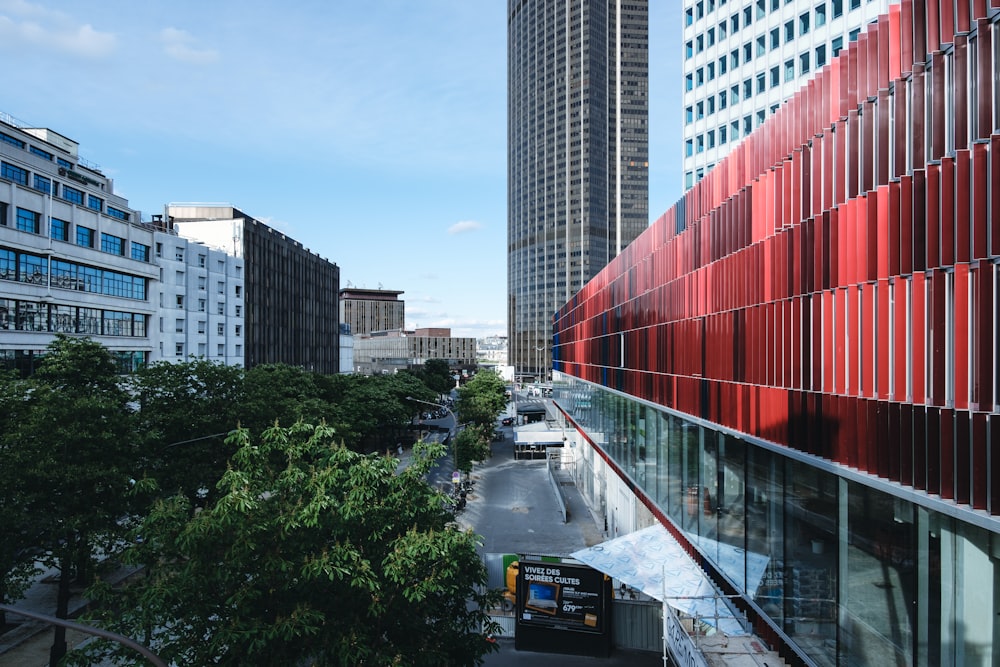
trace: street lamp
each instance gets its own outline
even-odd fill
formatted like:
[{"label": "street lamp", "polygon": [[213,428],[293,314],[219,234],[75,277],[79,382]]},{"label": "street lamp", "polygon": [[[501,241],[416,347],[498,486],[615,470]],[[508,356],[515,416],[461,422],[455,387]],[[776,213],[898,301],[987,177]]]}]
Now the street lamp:
[{"label": "street lamp", "polygon": [[453,460],[454,470],[458,472],[458,460],[456,428],[457,424],[457,418],[453,411],[446,405],[431,402],[415,398],[407,395],[406,400],[424,404],[438,408],[443,408],[451,417],[452,423],[449,429],[449,439],[452,443],[451,446],[453,454]]}]

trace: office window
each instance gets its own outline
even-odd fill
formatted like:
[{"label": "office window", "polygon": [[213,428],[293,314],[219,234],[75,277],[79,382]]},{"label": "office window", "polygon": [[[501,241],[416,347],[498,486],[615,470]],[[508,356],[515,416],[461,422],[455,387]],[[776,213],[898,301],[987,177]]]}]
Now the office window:
[{"label": "office window", "polygon": [[804,74],[808,73],[810,70],[810,53],[806,52],[799,56],[800,68],[801,73]]},{"label": "office window", "polygon": [[860,28],[857,28],[850,31],[848,35],[849,42],[853,42],[857,40],[860,34]]},{"label": "office window", "polygon": [[693,139],[687,139],[685,142],[685,157],[691,157],[694,152],[694,144]]},{"label": "office window", "polygon": [[766,0],[756,0],[756,19],[763,19],[766,15]]},{"label": "office window", "polygon": [[40,214],[29,210],[18,207],[16,210],[16,228],[21,231],[38,234],[40,230]]},{"label": "office window", "polygon": [[234,334],[237,338],[241,336],[241,325],[235,325],[234,330]]},{"label": "office window", "polygon": [[700,1],[695,5],[695,18],[700,19],[704,17],[704,3]]},{"label": "office window", "polygon": [[756,93],[760,94],[764,93],[766,89],[766,75],[762,72],[757,75],[756,80]]},{"label": "office window", "polygon": [[771,10],[772,12],[779,11],[780,8],[781,0],[771,0]]},{"label": "office window", "polygon": [[766,114],[764,110],[758,110],[756,113],[756,126],[758,127],[760,126],[765,122]]},{"label": "office window", "polygon": [[204,299],[199,299],[198,302],[198,312],[205,312],[206,308],[206,300]]},{"label": "office window", "polygon": [[0,165],[0,177],[7,179],[24,186],[27,186],[28,182],[28,172],[22,168],[6,162],[2,162]]},{"label": "office window", "polygon": [[750,78],[743,81],[743,93],[742,98],[747,101],[753,94],[753,82]]},{"label": "office window", "polygon": [[770,69],[770,87],[777,87],[780,83],[780,71],[779,67],[775,66]]},{"label": "office window", "polygon": [[20,149],[24,149],[26,145],[24,141],[21,140],[0,131],[0,141],[10,144]]},{"label": "office window", "polygon": [[8,208],[8,204],[4,202],[0,202],[0,225],[7,226],[8,223],[7,218]]},{"label": "office window", "polygon": [[707,144],[709,149],[714,148],[716,144],[715,141],[715,130],[710,130],[707,134]]},{"label": "office window", "polygon": [[835,18],[842,16],[843,12],[843,0],[831,0],[832,17]]},{"label": "office window", "polygon": [[748,115],[743,118],[743,135],[745,136],[749,135],[752,131],[753,127],[752,122],[752,116]]},{"label": "office window", "polygon": [[693,75],[689,73],[685,77],[685,91],[689,91],[693,90]]},{"label": "office window", "polygon": [[221,302],[217,304],[217,314],[222,315],[226,314],[225,313],[225,302]]},{"label": "office window", "polygon": [[794,21],[789,21],[784,24],[785,42],[786,43],[793,41],[795,38],[795,30]]},{"label": "office window", "polygon": [[704,135],[698,135],[696,138],[696,152],[701,154],[704,150],[705,146],[704,139]]},{"label": "office window", "polygon": [[739,65],[739,49],[735,49],[730,52],[730,67],[735,70]]},{"label": "office window", "polygon": [[51,179],[34,173],[33,184],[34,189],[48,194],[52,193],[52,184]]},{"label": "office window", "polygon": [[784,65],[785,81],[790,81],[794,80],[795,76],[795,72],[794,61],[790,59],[790,60],[785,61]]},{"label": "office window", "polygon": [[707,46],[709,47],[714,46],[715,42],[715,32],[714,28],[710,28],[707,32]]},{"label": "office window", "polygon": [[730,132],[734,141],[738,140],[740,136],[739,127],[739,120],[730,122]]},{"label": "office window", "polygon": [[240,345],[235,345],[234,347],[235,351],[235,355],[238,357],[242,355],[242,346]]},{"label": "office window", "polygon": [[753,56],[753,46],[751,42],[747,42],[747,43],[743,45],[743,57],[742,59],[745,64],[751,61]]},{"label": "office window", "polygon": [[182,295],[176,295],[175,304],[177,309],[183,309],[184,307],[184,296]]},{"label": "office window", "polygon": [[860,0],[850,0],[850,9],[853,10],[860,8],[861,4]]},{"label": "office window", "polygon": [[693,16],[693,12],[692,8],[688,8],[685,12],[685,25],[688,26],[692,25],[694,20]]},{"label": "office window", "polygon": [[764,35],[759,35],[756,40],[756,56],[762,56],[766,54],[766,39]]},{"label": "office window", "polygon": [[175,250],[175,260],[183,262],[184,260],[184,252],[183,248],[177,247]]},{"label": "office window", "polygon": [[839,53],[843,48],[843,36],[838,36],[831,41],[831,57],[836,58]]},{"label": "office window", "polygon": [[700,120],[704,118],[705,115],[704,110],[704,101],[700,101],[696,103],[696,118]]},{"label": "office window", "polygon": [[810,29],[810,15],[807,11],[799,16],[799,32],[800,36],[809,33]]},{"label": "office window", "polygon": [[720,91],[718,95],[719,103],[719,111],[723,110],[727,108],[727,91]]},{"label": "office window", "polygon": [[50,218],[50,235],[53,240],[68,241],[69,222],[67,221],[55,218]]},{"label": "office window", "polygon": [[79,205],[83,204],[83,193],[82,191],[67,185],[62,185],[62,198],[72,203]]},{"label": "office window", "polygon": [[175,271],[175,284],[182,287],[185,283],[185,275],[183,271]]},{"label": "office window", "polygon": [[685,124],[689,124],[693,122],[694,118],[694,112],[693,107],[689,106],[685,108]]},{"label": "office window", "polygon": [[689,40],[685,45],[685,59],[690,59],[693,54],[693,43]]},{"label": "office window", "polygon": [[205,276],[198,276],[198,290],[202,291],[206,290],[207,280]]},{"label": "office window", "polygon": [[30,146],[29,151],[32,154],[45,159],[49,161],[53,161],[53,154],[49,152],[34,146]]},{"label": "office window", "polygon": [[218,281],[217,284],[217,293],[222,294],[226,293],[225,292],[225,283],[222,281]]},{"label": "office window", "polygon": [[773,28],[770,32],[770,48],[773,50],[778,49],[780,45],[780,32],[779,28]]},{"label": "office window", "polygon": [[704,72],[703,68],[698,68],[695,73],[695,85],[701,87],[704,83]]},{"label": "office window", "polygon": [[719,143],[723,144],[727,143],[727,127],[724,125],[719,127],[718,131]]},{"label": "office window", "polygon": [[162,257],[162,243],[157,242],[155,245],[155,254],[157,258]]},{"label": "office window", "polygon": [[816,6],[814,14],[815,14],[815,26],[818,28],[826,24],[826,3],[825,1]]},{"label": "office window", "polygon": [[202,268],[206,267],[206,255],[204,254],[199,254],[198,257],[198,266]]},{"label": "office window", "polygon": [[735,14],[730,17],[730,32],[734,34],[739,31],[740,23],[739,14]]},{"label": "office window", "polygon": [[720,41],[725,39],[727,36],[727,24],[725,20],[724,20],[718,24],[718,36]]},{"label": "office window", "polygon": [[178,317],[175,321],[175,333],[184,333],[184,319]]},{"label": "office window", "polygon": [[111,217],[126,221],[129,220],[129,213],[125,211],[115,208],[110,205],[106,207],[106,213]]},{"label": "office window", "polygon": [[218,324],[217,327],[217,335],[221,336],[224,335],[224,324]]},{"label": "office window", "polygon": [[743,24],[746,28],[752,24],[753,16],[752,7],[746,7],[743,11]]},{"label": "office window", "polygon": [[710,96],[707,100],[707,115],[711,115],[715,113],[715,98]]},{"label": "office window", "polygon": [[131,258],[139,261],[148,262],[150,250],[149,246],[133,241],[131,244]]},{"label": "office window", "polygon": [[739,90],[739,84],[731,86],[729,93],[732,103],[734,104],[738,103],[740,99]]},{"label": "office window", "polygon": [[197,333],[200,334],[205,334],[206,332],[206,322],[204,321],[198,321],[197,326]]},{"label": "office window", "polygon": [[101,251],[115,255],[124,256],[125,239],[105,233],[101,233]]},{"label": "office window", "polygon": [[206,356],[206,349],[207,347],[205,343],[198,343],[198,354],[201,358]]},{"label": "office window", "polygon": [[706,68],[707,74],[707,80],[710,81],[714,80],[715,76],[715,62],[708,64]]},{"label": "office window", "polygon": [[825,66],[826,62],[826,44],[815,47],[815,57],[816,67],[819,68]]},{"label": "office window", "polygon": [[88,194],[87,201],[87,207],[93,210],[100,211],[103,209],[103,200],[93,195]]},{"label": "office window", "polygon": [[175,355],[178,357],[184,357],[184,347],[183,343],[175,343]]},{"label": "office window", "polygon": [[79,225],[77,225],[76,232],[76,243],[80,246],[93,248],[95,239],[95,230]]},{"label": "office window", "polygon": [[242,289],[240,285],[236,285],[234,291],[235,295],[237,298],[241,297]]},{"label": "office window", "polygon": [[217,349],[217,356],[224,356],[224,344],[218,344]]},{"label": "office window", "polygon": [[242,306],[238,305],[234,307],[234,311],[235,317],[239,318],[240,317],[242,316]]}]

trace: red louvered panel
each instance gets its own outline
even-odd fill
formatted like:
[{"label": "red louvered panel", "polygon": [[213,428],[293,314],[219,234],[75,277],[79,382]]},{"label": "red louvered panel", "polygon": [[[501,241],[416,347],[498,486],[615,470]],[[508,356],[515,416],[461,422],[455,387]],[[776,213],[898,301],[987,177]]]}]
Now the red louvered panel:
[{"label": "red louvered panel", "polygon": [[871,195],[876,199],[875,206],[870,206],[869,225],[869,256],[874,258],[869,271],[869,280],[889,278],[890,246],[894,237],[890,230],[890,190],[888,185],[884,185]]},{"label": "red louvered panel", "polygon": [[825,149],[826,139],[826,135],[820,134],[814,137],[812,150],[810,152],[810,166],[811,196],[810,209],[808,215],[814,217],[820,215],[823,210],[823,193],[825,188],[823,166],[823,154]]},{"label": "red louvered panel", "polygon": [[846,201],[846,183],[848,170],[846,162],[847,156],[846,136],[847,130],[845,121],[838,121],[833,128],[834,155],[832,159],[833,202],[831,208],[839,206]]},{"label": "red louvered panel", "polygon": [[858,57],[858,41],[850,43],[845,50],[847,54],[847,112],[856,111],[860,100],[859,80],[860,78]]},{"label": "red louvered panel", "polygon": [[968,223],[971,228],[968,232],[971,237],[971,259],[982,259],[987,256],[988,218],[988,181],[989,156],[988,145],[984,142],[978,142],[973,145],[971,156],[970,174],[968,181],[971,187],[971,212]]},{"label": "red louvered panel", "polygon": [[880,475],[879,464],[879,448],[880,450],[878,403],[873,400],[861,400],[860,404],[862,423],[858,424],[864,451],[861,458],[862,468],[874,475]]},{"label": "red louvered panel", "polygon": [[823,392],[824,348],[824,327],[823,323],[824,309],[824,292],[817,291],[809,295],[810,303],[810,319],[804,323],[805,333],[804,341],[808,344],[812,355],[809,382],[805,385],[808,390],[818,392]]},{"label": "red louvered panel", "polygon": [[834,209],[828,212],[829,217],[828,234],[827,244],[824,249],[824,256],[827,260],[827,264],[826,271],[828,275],[827,283],[823,287],[830,288],[834,288],[840,285],[841,277],[841,272],[840,267],[842,255],[840,254],[842,246],[839,229],[840,219],[840,213],[839,209]]},{"label": "red louvered panel", "polygon": [[925,13],[925,40],[927,53],[932,54],[941,48],[939,14],[940,10],[939,1],[931,0],[924,3]]},{"label": "red louvered panel", "polygon": [[867,36],[867,44],[858,46],[861,48],[867,48],[866,67],[867,73],[866,80],[867,78],[866,96],[870,99],[876,96],[879,88],[878,35],[877,26],[863,32],[863,36]]},{"label": "red louvered panel", "polygon": [[[939,34],[941,43],[943,44],[951,42],[955,34],[955,25],[954,4],[955,0],[946,0],[942,2],[931,2],[938,6],[939,18]],[[969,0],[957,0],[959,4],[966,3]]]},{"label": "red louvered panel", "polygon": [[857,75],[857,95],[856,104],[861,104],[871,96],[870,90],[869,49],[868,51],[869,34],[863,31],[857,38],[855,44]]},{"label": "red louvered panel", "polygon": [[991,211],[989,236],[990,254],[994,256],[1000,255],[1000,135],[992,135],[990,139],[990,159],[991,163],[990,170],[989,188],[990,210]]},{"label": "red louvered panel", "polygon": [[971,418],[971,460],[970,464],[972,475],[970,501],[973,508],[977,510],[986,510],[988,505],[989,479],[989,452],[987,442],[987,415],[983,413],[972,413]]},{"label": "red louvered panel", "polygon": [[971,29],[970,3],[975,4],[978,0],[959,0],[955,12],[955,24],[954,28],[956,33],[968,33]]},{"label": "red louvered panel", "polygon": [[899,43],[901,76],[905,76],[913,71],[912,65],[915,61],[914,42],[913,7],[913,0],[901,0],[900,6],[900,39]]},{"label": "red louvered panel", "polygon": [[822,391],[827,394],[837,391],[834,382],[836,370],[835,354],[836,334],[834,327],[834,301],[836,293],[830,290],[822,292],[822,353],[823,357],[822,384]]},{"label": "red louvered panel", "polygon": [[973,338],[974,342],[972,372],[973,395],[972,400],[974,408],[983,411],[989,411],[993,409],[996,366],[997,361],[993,345],[994,337],[1000,335],[1000,331],[995,331],[994,309],[996,264],[980,262],[972,280],[974,298],[972,310],[974,320]]},{"label": "red louvered panel", "polygon": [[875,163],[876,159],[875,148],[875,138],[878,121],[874,101],[868,100],[863,103],[863,112],[859,120],[862,141],[861,154],[861,184],[860,191],[864,193],[871,192],[874,188]]},{"label": "red louvered panel", "polygon": [[865,283],[861,286],[860,305],[860,346],[861,350],[860,381],[860,394],[867,398],[875,398],[875,385],[876,363],[875,351],[876,339],[875,329],[877,314],[877,310],[875,294],[875,285],[871,283]]},{"label": "red louvered panel", "polygon": [[989,0],[971,0],[972,13],[971,16],[972,20],[980,19],[987,16],[988,8],[990,3]]},{"label": "red louvered panel", "polygon": [[1000,455],[996,455],[1000,452],[1000,414],[994,413],[987,416],[989,437],[987,445],[990,463],[989,469],[991,482],[990,489],[989,506],[988,510],[990,514],[995,516],[1000,514],[1000,483],[995,482],[1000,479]]},{"label": "red louvered panel", "polygon": [[829,94],[828,98],[829,106],[827,113],[829,125],[834,125],[838,120],[842,118],[841,109],[842,107],[840,98],[841,86],[841,77],[843,76],[842,59],[838,58],[833,58],[829,66],[828,74],[829,80]]},{"label": "red louvered panel", "polygon": [[877,282],[875,322],[875,364],[876,397],[882,400],[889,399],[890,381],[890,289],[888,279],[882,279]]},{"label": "red louvered panel", "polygon": [[952,83],[951,116],[953,120],[952,137],[951,145],[961,147],[967,145],[968,139],[968,87],[966,83],[968,79],[968,36],[958,35],[954,37],[954,46],[952,60]]},{"label": "red louvered panel", "polygon": [[955,158],[947,155],[941,162],[939,214],[940,238],[940,266],[952,266],[955,262]]},{"label": "red louvered panel", "polygon": [[889,65],[889,53],[891,49],[892,38],[889,25],[889,18],[888,14],[883,14],[877,19],[878,23],[876,45],[877,61],[876,84],[875,88],[876,92],[882,90],[887,90],[889,83],[896,76],[890,76]]},{"label": "red louvered panel", "polygon": [[926,63],[928,54],[928,45],[926,32],[927,28],[926,13],[926,0],[914,0],[908,3],[910,9],[912,30],[912,57],[914,65],[918,63]]},{"label": "red louvered panel", "polygon": [[875,187],[888,183],[889,179],[890,111],[888,90],[878,90],[878,98],[875,107],[877,111],[877,128],[875,128],[875,152],[876,156]]},{"label": "red louvered panel", "polygon": [[941,412],[939,407],[928,407],[926,411],[926,422],[925,441],[926,445],[925,458],[926,487],[927,493],[936,494],[941,493]]},{"label": "red louvered panel", "polygon": [[925,223],[925,230],[924,239],[926,246],[925,266],[929,269],[940,266],[940,224],[939,220],[940,200],[940,164],[929,163],[926,170],[926,183],[924,209]]},{"label": "red louvered panel", "polygon": [[886,40],[887,56],[887,81],[893,81],[901,77],[901,48],[902,46],[900,5],[894,4],[889,6],[888,23],[888,39]]},{"label": "red louvered panel", "polygon": [[912,349],[910,357],[911,368],[912,402],[922,404],[927,402],[926,371],[927,350],[926,346],[927,334],[927,327],[925,274],[921,272],[912,274],[911,287],[911,303],[910,330]]},{"label": "red louvered panel", "polygon": [[[897,122],[892,123],[894,135],[894,163],[892,171],[892,176],[899,178],[906,176],[907,172],[907,150],[909,143],[908,135],[910,126],[907,122]],[[904,94],[895,94],[892,99],[895,105],[894,118],[899,119],[907,117],[908,96]],[[907,83],[900,79],[895,79],[895,91],[902,91],[906,89]]]},{"label": "red louvered panel", "polygon": [[838,237],[839,241],[838,258],[838,285],[846,286],[857,282],[857,268],[858,264],[855,222],[856,199],[850,199],[839,210],[839,218]]},{"label": "red louvered panel", "polygon": [[911,81],[911,94],[909,98],[911,105],[911,125],[909,133],[911,145],[912,166],[914,170],[923,169],[926,163],[925,144],[924,137],[926,120],[925,116],[926,110],[925,95],[926,79],[922,64],[914,63]]},{"label": "red louvered panel", "polygon": [[961,410],[969,409],[969,394],[970,351],[969,338],[971,329],[970,322],[969,299],[970,301],[969,264],[956,264],[953,277],[954,283],[953,295],[954,325],[954,408]]},{"label": "red louvered panel", "polygon": [[992,59],[993,26],[992,22],[986,19],[981,19],[977,21],[976,57],[977,63],[976,74],[977,96],[978,103],[976,109],[975,137],[979,139],[988,139],[993,126],[992,121],[993,78],[994,69],[985,65]]},{"label": "red louvered panel", "polygon": [[927,442],[928,410],[925,406],[914,406],[912,410],[912,436],[911,440],[913,444],[912,451],[912,486],[917,490],[926,490],[928,486],[927,477]]},{"label": "red louvered panel", "polygon": [[898,273],[905,275],[910,274],[913,269],[913,255],[914,251],[913,236],[913,178],[910,174],[900,178],[899,185],[900,190],[899,199],[899,264]]},{"label": "red louvered panel", "polygon": [[897,403],[888,403],[886,407],[888,412],[888,436],[883,446],[886,451],[887,461],[887,476],[890,480],[899,481],[901,476],[901,449],[902,443],[900,435],[901,427],[900,428],[901,406]]},{"label": "red louvered panel", "polygon": [[955,482],[954,495],[956,502],[963,504],[969,504],[971,500],[970,495],[970,484],[971,476],[975,473],[971,469],[971,417],[969,413],[957,411],[954,414],[954,442],[953,446],[954,450],[955,470],[954,478]]},{"label": "red louvered panel", "polygon": [[799,389],[797,378],[801,366],[800,351],[799,347],[800,335],[798,315],[799,311],[797,298],[787,298],[782,303],[783,328],[786,344],[782,346],[782,386],[786,388]]},{"label": "red louvered panel", "polygon": [[852,396],[858,396],[860,389],[859,369],[861,350],[861,328],[860,324],[861,312],[861,301],[860,290],[851,286],[847,291],[847,327],[848,343],[847,372],[848,377],[847,388],[847,393]]},{"label": "red louvered panel", "polygon": [[945,401],[946,337],[946,274],[940,270],[933,270],[929,276],[928,313],[929,355],[928,359],[931,381],[929,387],[929,404],[943,406]]},{"label": "red louvered panel", "polygon": [[857,197],[862,168],[861,159],[861,148],[859,139],[860,125],[858,109],[851,109],[848,114],[847,126],[848,134],[847,150],[846,154],[847,162],[845,172],[847,176],[846,189],[846,195],[848,199]]},{"label": "red louvered panel", "polygon": [[900,274],[900,253],[901,243],[900,236],[901,232],[900,219],[900,182],[890,182],[887,187],[887,205],[885,213],[886,221],[885,235],[881,238],[887,239],[887,246],[886,251],[887,263],[885,275],[880,271],[880,277],[896,276]]},{"label": "red louvered panel", "polygon": [[899,402],[908,401],[907,388],[910,355],[907,348],[910,321],[907,316],[909,301],[908,290],[910,282],[907,278],[896,278],[892,286],[894,291],[893,300],[895,309],[894,328],[895,353],[892,359],[894,364],[893,390],[890,399]]},{"label": "red louvered panel", "polygon": [[939,413],[939,437],[938,442],[939,452],[938,456],[939,464],[940,495],[945,499],[955,499],[955,476],[954,423],[955,415],[953,410],[949,408],[942,408]]},{"label": "red louvered panel", "polygon": [[954,218],[955,242],[955,261],[968,263],[971,258],[970,223],[970,200],[974,196],[971,169],[971,152],[967,149],[957,150],[955,155]]},{"label": "red louvered panel", "polygon": [[930,160],[939,160],[945,155],[945,131],[947,126],[945,112],[946,99],[945,94],[945,77],[946,71],[943,54],[939,52],[931,55],[931,63],[929,71],[931,88],[930,95],[930,101],[931,107],[928,111],[928,121],[930,129],[930,144],[928,156]]},{"label": "red louvered panel", "polygon": [[904,485],[913,485],[913,447],[914,443],[913,434],[913,419],[914,407],[908,403],[900,404],[899,433],[898,439],[899,445],[899,482]]}]

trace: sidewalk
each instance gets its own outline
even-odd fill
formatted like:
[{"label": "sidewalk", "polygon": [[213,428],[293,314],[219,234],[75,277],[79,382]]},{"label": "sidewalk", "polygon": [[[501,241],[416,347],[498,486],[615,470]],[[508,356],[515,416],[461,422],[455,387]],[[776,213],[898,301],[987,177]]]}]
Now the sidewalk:
[{"label": "sidewalk", "polygon": [[[49,661],[49,653],[53,640],[55,626],[41,621],[18,616],[13,612],[7,612],[8,623],[18,623],[17,627],[0,634],[0,667],[46,667]],[[12,606],[35,613],[55,616],[57,602],[59,570],[53,568],[45,568],[22,599],[13,602]],[[68,617],[72,620],[85,611],[89,603],[82,595],[82,587],[72,586]],[[105,580],[116,585],[136,573],[137,568],[121,567],[104,575]],[[67,629],[67,641],[71,648],[90,638],[88,635]]]}]

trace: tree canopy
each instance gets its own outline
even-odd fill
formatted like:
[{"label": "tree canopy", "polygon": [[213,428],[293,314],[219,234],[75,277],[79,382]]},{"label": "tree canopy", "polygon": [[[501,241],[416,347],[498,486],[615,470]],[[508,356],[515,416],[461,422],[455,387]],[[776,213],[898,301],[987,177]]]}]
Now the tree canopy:
[{"label": "tree canopy", "polygon": [[[300,423],[290,428],[272,427],[259,437],[242,428],[229,436],[235,451],[230,468],[219,482],[218,502],[197,513],[183,495],[159,501],[137,530],[138,540],[125,552],[126,561],[147,566],[147,577],[119,591],[101,586],[91,592],[103,603],[97,613],[104,628],[148,640],[162,658],[178,664],[256,665],[297,664],[363,665],[476,665],[495,647],[482,633],[495,631],[483,610],[496,602],[494,593],[481,593],[488,577],[477,552],[478,537],[456,527],[444,496],[425,483],[423,478],[440,448],[420,446],[412,466],[398,473],[396,458],[359,454],[335,443],[332,429]],[[98,642],[88,649],[87,659],[104,652],[117,653],[117,647]],[[117,659],[135,659],[123,653]]]}]

